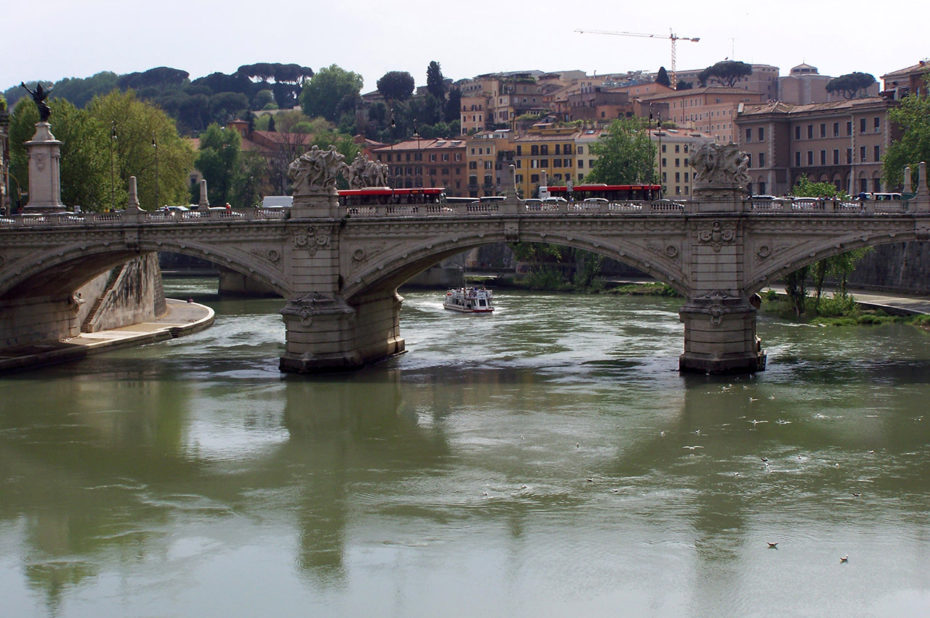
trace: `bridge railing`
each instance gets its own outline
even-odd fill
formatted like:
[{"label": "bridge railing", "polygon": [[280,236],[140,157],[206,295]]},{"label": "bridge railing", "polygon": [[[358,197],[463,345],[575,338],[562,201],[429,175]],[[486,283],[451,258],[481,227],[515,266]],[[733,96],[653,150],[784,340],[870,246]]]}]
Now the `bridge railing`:
[{"label": "bridge railing", "polygon": [[755,213],[787,214],[791,213],[864,215],[885,214],[901,214],[909,211],[909,202],[905,200],[876,201],[868,200],[849,200],[822,198],[777,198],[761,200],[745,200],[745,211]]}]

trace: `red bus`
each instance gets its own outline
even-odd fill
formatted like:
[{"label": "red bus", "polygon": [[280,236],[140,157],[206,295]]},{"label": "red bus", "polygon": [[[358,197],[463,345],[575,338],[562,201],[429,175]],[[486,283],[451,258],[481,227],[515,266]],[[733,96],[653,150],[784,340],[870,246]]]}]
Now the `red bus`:
[{"label": "red bus", "polygon": [[341,206],[364,206],[410,204],[437,204],[445,201],[445,188],[441,187],[400,188],[394,189],[387,187],[367,187],[359,189],[338,190],[339,202]]},{"label": "red bus", "polygon": [[601,198],[610,201],[647,200],[656,200],[662,198],[661,185],[653,184],[619,185],[594,184],[575,185],[570,195],[566,186],[549,186],[540,190],[546,189],[551,197],[568,199],[570,197],[576,201],[592,198]]}]

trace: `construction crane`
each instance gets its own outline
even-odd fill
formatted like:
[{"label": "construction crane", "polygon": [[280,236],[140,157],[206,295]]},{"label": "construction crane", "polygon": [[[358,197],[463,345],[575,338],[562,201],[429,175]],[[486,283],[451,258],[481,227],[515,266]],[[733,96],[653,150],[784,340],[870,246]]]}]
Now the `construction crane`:
[{"label": "construction crane", "polygon": [[664,39],[670,40],[671,44],[671,67],[670,82],[673,89],[677,87],[676,64],[676,44],[678,40],[694,42],[699,42],[701,37],[687,37],[675,35],[670,28],[670,35],[665,35],[601,30],[589,29],[585,30],[581,29],[576,29],[575,31],[582,34],[598,34],[624,36],[647,38]]}]

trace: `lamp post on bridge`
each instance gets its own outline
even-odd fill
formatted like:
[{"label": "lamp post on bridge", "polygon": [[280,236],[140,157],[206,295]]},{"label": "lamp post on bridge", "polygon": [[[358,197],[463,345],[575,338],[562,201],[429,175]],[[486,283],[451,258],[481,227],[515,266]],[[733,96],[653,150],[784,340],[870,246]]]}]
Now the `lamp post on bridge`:
[{"label": "lamp post on bridge", "polygon": [[156,135],[153,131],[152,142],[152,146],[154,151],[155,173],[155,207],[156,211],[160,207],[159,174],[159,168],[158,147]]}]

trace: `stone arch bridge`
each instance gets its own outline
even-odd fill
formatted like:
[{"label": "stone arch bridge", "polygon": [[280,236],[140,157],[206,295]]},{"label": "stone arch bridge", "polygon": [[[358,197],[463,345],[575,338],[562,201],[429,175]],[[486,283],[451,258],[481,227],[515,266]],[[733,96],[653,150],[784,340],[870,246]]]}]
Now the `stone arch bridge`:
[{"label": "stone arch bridge", "polygon": [[487,204],[387,206],[348,208],[339,205],[332,185],[295,191],[294,206],[288,210],[210,211],[203,217],[172,217],[131,209],[117,213],[76,215],[69,213],[20,218],[0,224],[0,317],[7,325],[20,324],[19,335],[36,340],[76,328],[69,305],[73,291],[97,274],[145,252],[170,251],[204,258],[267,284],[285,298],[286,350],[279,363],[282,371],[305,372],[358,367],[405,350],[398,317],[402,300],[395,291],[402,282],[447,256],[488,243],[521,241],[561,244],[592,251],[629,264],[676,288],[686,299],[679,316],[685,327],[680,369],[712,373],[749,372],[765,369],[765,355],[756,334],[756,309],[751,302],[753,294],[778,277],[814,261],[855,248],[893,242],[930,239],[930,201],[924,181],[916,197],[908,201],[876,202],[745,200],[736,186],[703,186],[695,190],[695,199],[684,204],[667,201],[596,204],[563,204],[548,210],[537,204],[531,207],[511,194],[506,200]]}]

